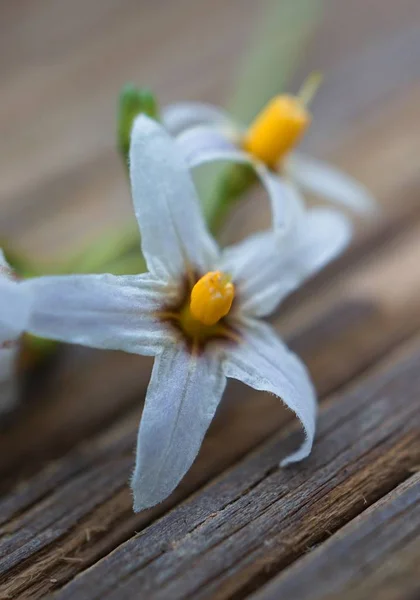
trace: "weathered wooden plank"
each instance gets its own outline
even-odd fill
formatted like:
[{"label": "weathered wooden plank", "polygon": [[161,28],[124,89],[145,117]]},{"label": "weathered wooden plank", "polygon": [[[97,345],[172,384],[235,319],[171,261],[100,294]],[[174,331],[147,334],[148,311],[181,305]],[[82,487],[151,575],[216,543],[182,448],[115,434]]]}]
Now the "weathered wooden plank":
[{"label": "weathered wooden plank", "polygon": [[[277,571],[315,543],[319,542],[404,478],[419,459],[418,435],[420,406],[412,398],[420,389],[418,363],[420,352],[417,347],[390,370],[387,365],[356,389],[342,395],[323,409],[315,454],[304,465],[286,470],[278,469],[278,458],[297,443],[297,434],[277,435],[225,475],[145,531],[143,535],[127,542],[92,569],[63,591],[64,597],[88,598],[95,588],[100,599],[127,577],[127,589],[141,589],[149,597],[192,597],[230,597],[234,590],[251,587],[255,578],[268,577],[271,569]],[[154,511],[133,517],[125,481],[129,474],[135,425],[131,423],[131,436],[126,423],[111,430],[107,437],[94,438],[84,449],[92,453],[90,467],[51,492],[39,503],[17,515],[6,528],[0,541],[0,552],[4,553],[0,591],[13,597],[42,597],[50,589],[112,549],[120,541],[142,527],[152,518]],[[204,481],[199,459],[190,475],[181,485],[171,503]],[[191,559],[196,566],[192,574],[187,569]],[[64,469],[72,459],[70,454],[64,461]],[[209,476],[209,465],[204,465],[204,472]],[[290,540],[286,546],[280,540]]]},{"label": "weathered wooden plank", "polygon": [[[142,393],[147,376],[147,361],[130,357],[94,358],[92,363],[81,362],[74,365],[61,365],[60,373],[55,375],[47,390],[43,388],[31,399],[35,408],[17,428],[12,428],[1,440],[9,448],[2,467],[3,484],[9,485],[5,475],[10,471],[16,481],[23,463],[27,472],[37,469],[40,461],[59,456],[82,438],[107,423],[136,402],[136,395]],[[72,207],[72,218],[78,219],[79,210],[83,207],[85,227],[90,228],[86,204],[86,197],[102,199],[104,190],[114,189],[112,181],[118,178],[117,157],[108,153],[105,162],[95,159],[82,165],[66,164],[64,174],[55,170],[42,180],[43,184],[27,197],[37,205],[36,211],[18,209],[16,215],[8,212],[8,217],[25,229],[30,226],[39,240],[43,239],[50,255],[54,240],[63,239],[63,226],[70,238],[75,239],[74,232],[69,227],[69,207]],[[402,156],[410,154],[404,144],[407,140],[417,103],[412,102],[402,111],[399,104],[382,118],[388,123],[395,123],[390,133],[390,145],[399,147]],[[114,201],[117,212],[121,215],[121,196],[126,194],[126,186],[121,177],[115,185],[115,198],[108,199],[109,207]],[[369,133],[370,147],[369,158],[377,155],[379,149],[387,146],[379,132],[382,127],[375,129],[372,141]],[[301,298],[313,293],[317,286],[334,272],[329,270],[325,276],[316,279],[310,287],[302,291]],[[348,312],[351,320],[358,314],[366,317],[370,307],[361,307],[359,302],[357,308],[351,307]],[[307,357],[305,332],[299,336],[297,348]],[[323,315],[317,316],[311,328],[329,318],[329,306]],[[416,187],[408,195],[404,195],[407,204],[411,204],[417,198]],[[104,376],[97,382],[94,368],[103,370],[110,378]],[[44,397],[43,412],[37,411],[39,396]],[[56,199],[61,188],[65,198],[62,206]],[[40,432],[40,440],[34,440],[30,434],[35,429]],[[334,309],[334,317],[337,324],[339,315],[343,315],[342,309]],[[42,198],[46,203],[48,218],[40,208]],[[416,211],[404,217],[404,222],[416,217]],[[336,269],[342,269],[347,262],[347,257],[344,262],[338,261]],[[413,179],[414,170],[409,165],[409,180]],[[14,195],[13,205],[20,206],[19,198]],[[61,225],[56,228],[55,218],[58,213]],[[359,254],[367,249],[363,243],[358,249]],[[68,102],[82,102],[75,95]],[[407,117],[402,125],[400,117],[401,112]],[[34,218],[39,216],[40,222],[34,227]],[[354,253],[349,253],[349,262],[353,263]],[[72,366],[80,372],[75,379]],[[295,307],[298,296],[291,301]],[[120,389],[120,381],[124,382],[124,388]],[[363,144],[368,143],[364,135]],[[309,321],[309,315],[305,315],[305,320]],[[319,390],[324,391],[322,383]]]},{"label": "weathered wooden plank", "polygon": [[[26,38],[22,52],[12,52],[14,61],[21,61],[26,73],[8,77],[0,115],[0,130],[7,141],[1,163],[5,220],[8,235],[23,234],[22,247],[49,255],[52,248],[71,248],[74,242],[130,213],[126,185],[113,152],[113,94],[125,77],[147,77],[165,99],[185,96],[220,100],[222,83],[228,80],[229,60],[233,63],[251,21],[251,3],[236,26],[239,3],[214,3],[204,14],[205,27],[189,27],[203,17],[203,8],[188,0],[159,16],[158,5],[134,2],[102,2],[105,24],[99,31],[88,24],[99,21],[96,0],[73,3],[70,12],[63,12],[64,5],[56,4],[63,28],[48,28],[44,37],[37,28],[50,19],[52,4],[37,0],[25,22],[35,35]],[[14,597],[41,597],[121,543],[158,514],[228,466],[286,420],[274,400],[240,390],[244,398],[225,402],[193,471],[168,504],[140,517],[133,516],[126,482],[132,461],[132,449],[140,407],[131,411],[143,395],[148,362],[135,357],[89,354],[89,361],[69,356],[47,387],[37,393],[45,398],[18,425],[2,435],[1,471],[6,489],[24,474],[36,472],[44,462],[49,466],[21,485],[0,504],[0,521],[7,523],[0,538],[0,546],[7,561],[0,583],[2,591]],[[418,229],[415,223],[407,239],[395,239],[395,248],[382,248],[376,259],[353,254],[291,300],[279,327],[291,335],[293,344],[309,364],[322,395],[354,377],[419,327],[420,317],[413,298],[417,297]],[[377,119],[371,111],[350,134],[340,160],[369,184],[394,215],[399,215],[401,191],[407,184],[412,192],[403,194],[405,205],[413,204],[413,223],[418,221],[417,135],[412,125],[418,118],[418,93],[380,109]],[[390,455],[390,468],[381,470],[385,482],[370,491],[369,503],[403,475],[395,456]],[[161,26],[157,58],[138,61],[138,52],[150,48],[151,40],[148,28]],[[0,46],[9,49],[15,34],[2,17]],[[240,580],[238,594],[255,587],[261,572],[244,584]],[[412,459],[410,441],[396,448],[398,460],[407,451],[409,465]],[[352,509],[339,507],[337,527],[353,515]],[[204,36],[199,57],[189,49],[202,31]],[[291,558],[290,554],[274,558],[273,573]],[[57,54],[56,64],[42,64],[52,47]],[[332,291],[319,290],[333,273],[336,279]],[[212,520],[202,497],[200,518]],[[181,546],[185,548],[185,524],[179,522]],[[186,40],[181,55],[176,52],[181,35]],[[53,463],[49,462],[77,445],[68,456]],[[214,48],[213,28],[223,42]],[[178,13],[190,12],[187,27]],[[325,508],[321,507],[320,527],[325,527]],[[386,24],[390,13],[381,9],[381,18]],[[331,63],[337,57],[327,43]],[[77,38],[77,51],[66,56]],[[139,44],[139,33],[146,33],[146,42]],[[390,90],[399,79],[390,75]],[[39,40],[37,52],[33,52],[32,40]],[[83,9],[84,19],[71,18]],[[339,89],[355,89],[351,81]],[[230,586],[229,573],[221,593]],[[349,271],[337,277],[338,267]],[[353,31],[347,42],[354,48]],[[102,429],[106,434],[89,439]],[[349,108],[353,101],[346,96],[345,102]],[[252,476],[250,485],[260,486]],[[121,197],[128,200],[121,210]],[[337,26],[333,16],[329,27]],[[223,67],[213,70],[215,61]]]},{"label": "weathered wooden plank", "polygon": [[349,586],[338,595],[333,595],[324,600],[370,600],[373,598],[379,598],[382,600],[417,600],[420,596],[419,559],[420,561],[420,540],[417,538],[407,546],[396,552],[370,575],[355,584]]},{"label": "weathered wooden plank", "polygon": [[[321,396],[347,380],[402,339],[413,332],[419,325],[420,316],[411,291],[420,285],[416,268],[408,268],[415,261],[420,249],[418,228],[414,227],[408,236],[400,237],[401,231],[415,218],[409,212],[397,226],[384,222],[373,239],[371,235],[356,245],[330,269],[327,278],[323,275],[313,280],[286,304],[278,322],[279,331],[286,334],[293,346],[309,365]],[[9,487],[23,474],[33,472],[47,458],[57,458],[85,436],[94,432],[114,419],[125,410],[138,405],[138,415],[151,363],[150,359],[118,354],[81,352],[81,354],[67,353],[45,385],[39,385],[28,400],[33,408],[12,426],[0,433],[1,444],[8,448],[8,453],[0,456],[0,469],[3,487]],[[269,434],[280,424],[277,406],[272,402],[265,435]],[[398,296],[390,295],[388,278],[392,279],[399,291]],[[334,282],[323,292],[322,287],[334,276]],[[32,437],[32,431],[39,431],[39,438]],[[401,269],[399,264],[405,264],[407,268]],[[389,246],[393,238],[395,247]],[[265,434],[261,426],[260,436]]]},{"label": "weathered wooden plank", "polygon": [[[341,292],[329,290],[312,300],[313,307],[299,314],[295,324],[291,311],[285,319],[294,325],[309,320],[294,337],[294,344],[309,363],[321,392],[326,393],[365,368],[419,326],[418,309],[414,301],[410,302],[411,292],[417,285],[409,261],[416,263],[419,250],[419,234],[415,226],[410,234],[396,240],[395,245],[373,256],[353,270],[337,285]],[[129,496],[125,489],[140,406],[125,422],[120,431],[123,446],[118,446],[125,469],[117,470],[114,481],[116,497],[105,501],[102,516],[110,528],[118,521],[118,533],[109,535],[108,531],[96,535],[93,546],[82,544],[87,551],[84,561],[89,563],[106,548],[112,548],[115,541],[123,541],[135,529],[227,466],[281,425],[289,414],[281,411],[274,399],[244,390],[241,404],[234,400],[226,402],[212,429],[193,473],[170,502],[146,517],[132,517]],[[32,456],[40,446],[40,459],[65,448],[69,440],[60,440],[68,428],[71,444],[102,426],[119,414],[115,398],[121,402],[122,413],[139,401],[134,390],[141,390],[136,380],[140,363],[135,357],[105,356],[95,365],[86,364],[79,380],[69,385],[73,371],[53,389],[53,396],[60,390],[65,390],[62,404],[51,404],[52,414],[34,411],[35,422],[30,420],[19,425],[20,437],[13,428],[6,439],[9,452],[4,457],[4,469],[17,466],[27,456],[33,466],[38,461]],[[30,518],[31,528],[38,526],[37,503],[50,493],[56,484],[67,485],[74,476],[76,483],[80,473],[105,460],[94,444],[91,452],[88,444],[24,484],[0,505],[0,518],[4,522],[35,505]],[[14,555],[14,563],[47,553],[42,562],[45,568],[57,563],[56,548],[47,549],[51,539],[44,539],[37,548],[27,544],[26,551]],[[66,551],[66,557],[79,548],[85,533],[78,531]],[[45,445],[30,436],[31,430],[39,431],[46,419],[47,424]],[[64,578],[81,566],[68,563],[61,569]],[[98,531],[98,517],[94,514],[92,522],[85,526],[87,530]],[[389,294],[389,280],[398,281],[398,294]],[[80,513],[65,525],[66,531],[72,531]],[[58,540],[63,532],[59,525],[56,529],[53,539]],[[92,505],[88,504],[81,517],[86,519]],[[53,495],[47,500],[53,507],[58,499]],[[102,365],[104,373],[99,379],[96,374]],[[12,527],[16,529],[21,522],[17,520]],[[407,269],[400,269],[401,264],[407,263]],[[87,387],[87,396],[80,392]],[[226,446],[225,440],[229,437],[230,443]]]},{"label": "weathered wooden plank", "polygon": [[66,352],[41,381],[34,388],[31,384],[27,394],[23,399],[25,404],[17,414],[10,418],[0,432],[0,441],[2,448],[7,448],[7,453],[1,453],[0,460],[1,486],[4,492],[23,477],[35,472],[49,460],[53,460],[61,456],[77,443],[116,420],[118,416],[136,406],[141,410],[145,387],[148,381],[151,361],[141,357],[119,353],[106,353],[70,350]]},{"label": "weathered wooden plank", "polygon": [[[142,391],[144,382],[147,376],[143,373],[143,363],[135,361],[131,356],[114,362],[108,358],[102,368],[108,372],[108,365],[114,364],[113,373],[109,380],[105,379],[102,388],[103,397],[101,400],[99,389],[95,392],[91,389],[86,399],[80,390],[86,383],[86,376],[94,389],[95,385],[93,372],[89,374],[90,369],[101,368],[100,360],[91,365],[79,364],[80,375],[75,382],[71,369],[65,371],[64,377],[55,379],[47,393],[43,389],[41,394],[55,399],[45,406],[45,410],[42,414],[34,412],[22,424],[20,428],[11,430],[9,435],[3,439],[9,450],[5,467],[16,475],[16,464],[27,463],[29,457],[43,459],[60,455],[85,435],[95,431],[136,402],[135,395]],[[45,197],[47,210],[54,215],[65,206],[73,206],[72,213],[76,221],[81,206],[86,212],[86,197],[100,198],[104,188],[109,189],[113,187],[112,180],[117,178],[116,157],[108,154],[105,163],[95,158],[82,165],[71,163],[65,165],[64,176],[50,165],[52,170],[43,180],[47,188],[42,187],[34,194],[32,188],[29,197],[37,206],[38,213],[29,211],[22,213],[21,209],[13,218],[13,212],[8,217],[26,228],[26,224],[36,231],[36,236],[43,237],[50,253],[51,242],[63,238],[61,226],[55,229],[55,216],[51,216],[51,221],[45,218],[44,211],[39,211],[40,201]],[[383,115],[381,122],[374,127],[374,131],[357,139],[355,145],[369,145],[368,160],[379,156],[382,160],[374,159],[373,167],[370,163],[364,168],[375,174],[383,163],[382,155],[377,151],[384,148],[387,157],[391,147],[398,147],[400,156],[411,156],[410,145],[405,146],[407,139],[412,140],[408,134],[419,104],[411,99],[408,105],[401,107],[399,102]],[[120,178],[115,190],[115,204],[117,212],[121,214],[121,203],[118,199],[125,193],[125,182]],[[33,428],[42,430],[42,442],[38,441],[23,444],[21,440],[27,440]],[[46,236],[46,230],[40,227],[33,228],[35,214],[39,214],[44,226],[57,232]],[[66,227],[70,238],[75,239],[74,232],[68,229],[69,221],[69,213],[64,211],[64,217],[59,217],[62,226]],[[349,309],[349,315],[362,314],[366,317],[369,307],[359,307]],[[389,143],[384,143],[382,131],[385,123],[392,126],[389,137]],[[119,388],[119,379],[127,383],[121,398],[113,391]],[[303,355],[306,357],[305,344],[306,335],[299,336],[298,349],[302,347]],[[57,201],[57,195],[61,187],[64,191],[64,202],[62,206]],[[68,100],[67,111],[73,103],[81,102],[80,97],[72,96]],[[378,172],[373,188],[382,185],[383,177]],[[409,162],[408,179],[413,178],[413,163]],[[134,383],[140,369],[142,372],[139,385]],[[321,328],[323,319],[328,318],[329,306],[321,319]],[[312,287],[302,292],[302,297],[313,291]],[[361,155],[351,147],[349,155]],[[13,204],[20,205],[19,199],[14,195]],[[118,24],[118,31],[115,35],[119,36],[123,24]],[[39,461],[33,460],[31,468],[35,469]],[[411,193],[405,198],[417,198],[417,194]],[[80,199],[80,207],[74,207],[76,199]],[[48,80],[54,81],[54,74],[48,74]],[[87,228],[91,219],[83,218]],[[382,194],[389,184],[378,189]],[[97,49],[93,49],[93,53],[97,61]],[[34,99],[32,95],[30,107],[34,106]],[[26,131],[24,125],[20,121],[19,125]],[[343,264],[340,260],[338,268],[342,268]],[[324,281],[321,277],[315,281]],[[343,314],[339,308],[337,314]],[[17,461],[13,460],[17,452]],[[105,172],[104,176],[100,175],[101,171]],[[71,64],[66,68],[73,69]],[[385,341],[383,348],[388,347]],[[79,27],[76,22],[72,26]],[[40,42],[42,55],[42,39]],[[86,405],[90,412],[86,413]],[[4,125],[9,124],[9,118]],[[94,127],[93,121],[89,127]],[[69,392],[61,390],[60,386]],[[294,297],[293,304],[297,303]],[[336,323],[339,317],[335,316]],[[113,163],[114,169],[110,168]]]},{"label": "weathered wooden plank", "polygon": [[[267,435],[277,425],[284,421],[285,414],[278,408],[278,402],[268,396],[261,396],[256,403],[255,398],[249,394],[242,399],[240,406],[237,401],[227,402],[216,420],[204,445],[200,462],[192,473],[186,486],[182,486],[171,502],[175,501],[229,464]],[[46,471],[26,482],[0,504],[0,521],[5,522],[30,509],[31,505],[41,500],[41,506],[46,510],[43,498],[49,495],[56,484],[65,484],[72,481],[73,476],[76,482],[80,472],[106,460],[101,451],[103,443],[101,440],[98,451],[97,445],[91,443],[78,449],[63,460],[51,465]],[[112,445],[107,450],[107,455],[120,452],[131,457],[131,450],[134,446],[134,441],[137,418],[132,416],[121,424],[119,431],[121,445],[114,451]],[[112,523],[117,519],[121,537],[128,536],[127,528],[121,525],[121,520],[126,519],[129,524],[129,534],[134,529],[130,498],[126,492],[122,499],[113,510]],[[120,469],[113,484],[125,489],[129,469]],[[32,524],[31,531],[38,526],[39,515],[36,503],[35,511],[31,513]],[[41,549],[28,546],[26,559]],[[223,440],[228,436],[231,441],[233,435],[236,443],[226,446]],[[19,521],[11,526],[13,531],[19,529],[23,523]],[[142,525],[144,518],[135,518],[136,526]],[[16,554],[13,560],[17,563],[25,556]],[[15,551],[20,547],[20,540],[16,539]],[[53,507],[57,500],[54,496],[51,500]],[[319,328],[310,334],[319,335]],[[51,559],[57,561],[54,550]],[[86,529],[97,529],[97,524]],[[272,416],[269,423],[267,419],[271,412]],[[117,390],[113,388],[112,393],[116,394]],[[160,513],[166,507],[160,507]],[[17,441],[17,448],[22,446]],[[69,389],[70,396],[74,390]],[[60,536],[59,530],[56,538]]]},{"label": "weathered wooden plank", "polygon": [[151,599],[210,598],[225,599],[251,591],[274,572],[278,572],[313,545],[320,542],[409,475],[410,469],[419,462],[418,436],[420,424],[420,408],[417,397],[420,392],[419,343],[390,368],[389,363],[354,389],[339,396],[321,410],[319,437],[315,451],[306,463],[288,470],[278,469],[278,458],[296,442],[296,435],[277,435],[218,479],[137,536],[126,542],[59,592],[56,598],[130,598],[135,592]]},{"label": "weathered wooden plank", "polygon": [[[420,532],[420,472],[407,480],[336,533],[325,543],[305,557],[297,561],[288,569],[255,594],[251,596],[252,600],[276,600],[281,597],[291,600],[319,600],[332,597],[341,598],[346,590],[354,594],[355,587],[364,590],[373,588],[367,583],[371,578],[378,579],[377,571],[381,571],[384,561],[392,565],[396,555],[400,554]],[[399,592],[402,598],[404,593],[404,583],[400,582]],[[417,541],[417,562],[420,558],[420,546]],[[383,597],[376,591],[371,597]],[[414,549],[410,547],[410,554],[414,554]]]}]

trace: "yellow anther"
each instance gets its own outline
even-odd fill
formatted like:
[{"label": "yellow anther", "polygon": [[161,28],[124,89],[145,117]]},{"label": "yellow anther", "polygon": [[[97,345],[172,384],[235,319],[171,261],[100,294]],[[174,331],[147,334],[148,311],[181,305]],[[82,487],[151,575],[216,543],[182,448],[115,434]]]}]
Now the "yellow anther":
[{"label": "yellow anther", "polygon": [[190,300],[190,311],[193,317],[198,321],[208,326],[214,325],[223,317],[228,314],[234,298],[235,288],[229,277],[220,271],[209,272],[199,279],[192,289]]},{"label": "yellow anther", "polygon": [[263,162],[271,168],[275,168],[279,162],[299,141],[310,123],[310,115],[304,103],[300,98],[286,95],[281,95],[272,99],[251,125],[244,137],[243,142],[244,149]]}]

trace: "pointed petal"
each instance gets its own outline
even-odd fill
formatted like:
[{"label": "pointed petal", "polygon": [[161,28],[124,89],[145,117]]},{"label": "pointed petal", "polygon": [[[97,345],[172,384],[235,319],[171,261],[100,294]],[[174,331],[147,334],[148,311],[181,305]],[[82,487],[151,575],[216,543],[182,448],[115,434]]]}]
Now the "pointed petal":
[{"label": "pointed petal", "polygon": [[201,125],[207,125],[224,123],[228,122],[228,117],[222,110],[214,106],[208,104],[196,102],[186,102],[169,105],[162,110],[162,123],[172,136],[177,136],[182,133],[187,129]]},{"label": "pointed petal", "polygon": [[334,210],[320,207],[308,211],[300,216],[282,239],[270,232],[258,233],[233,247],[227,248],[222,258],[220,268],[231,275],[236,285],[241,302],[240,312],[256,316],[264,316],[270,314],[283,299],[342,252],[351,239],[351,223],[344,215]]},{"label": "pointed petal", "polygon": [[142,249],[150,272],[161,278],[175,278],[185,273],[188,266],[207,271],[217,254],[217,248],[205,225],[191,177],[175,143],[161,126],[144,116],[139,116],[134,123],[130,152],[130,173],[135,213],[139,224],[142,238]]},{"label": "pointed petal", "polygon": [[206,431],[213,417],[225,387],[226,379],[222,372],[219,359],[206,353],[194,357],[178,345],[166,350],[156,358],[138,434],[136,465],[131,484],[134,496],[134,511],[139,511],[163,501],[176,487],[195,459]]},{"label": "pointed petal", "polygon": [[238,149],[231,136],[221,129],[206,127],[197,127],[187,131],[178,137],[177,142],[188,165],[192,168],[208,163],[222,161],[251,165],[255,170],[267,192],[271,204],[273,228],[278,232],[282,231],[287,228],[291,217],[296,210],[301,210],[303,202],[296,189],[287,182],[271,172],[261,163],[256,161],[247,153]]},{"label": "pointed petal", "polygon": [[271,204],[273,229],[277,236],[286,234],[297,220],[301,218],[305,211],[305,204],[303,198],[298,191],[296,187],[285,178],[281,178],[270,171],[260,164],[256,164],[255,168],[262,182],[268,193]]},{"label": "pointed petal", "polygon": [[237,144],[222,130],[215,127],[208,127],[202,126],[190,129],[181,134],[176,141],[189,167],[192,168],[206,163],[224,160],[233,162],[246,163],[251,163],[250,157],[246,153],[239,150]]},{"label": "pointed petal", "polygon": [[170,333],[153,313],[162,306],[162,299],[169,299],[174,291],[168,289],[166,284],[157,280],[148,274],[137,276],[85,275],[40,277],[28,280],[22,283],[33,295],[33,306],[28,327],[28,331],[38,336],[92,347],[118,350],[147,355],[156,355],[170,337]]},{"label": "pointed petal", "polygon": [[294,412],[300,421],[305,433],[305,440],[300,449],[280,462],[282,466],[299,461],[308,456],[312,448],[315,431],[315,426],[317,406],[315,392],[306,368],[299,358],[289,350],[268,325],[254,320],[249,320],[244,323],[243,342],[231,350],[224,364],[224,371],[227,376],[241,381],[257,390],[267,391],[281,398],[286,405]]},{"label": "pointed petal", "polygon": [[288,164],[289,174],[303,189],[320,197],[342,205],[355,211],[361,213],[375,212],[378,207],[376,201],[367,189],[359,182],[335,168],[327,164],[301,154],[294,154]]}]

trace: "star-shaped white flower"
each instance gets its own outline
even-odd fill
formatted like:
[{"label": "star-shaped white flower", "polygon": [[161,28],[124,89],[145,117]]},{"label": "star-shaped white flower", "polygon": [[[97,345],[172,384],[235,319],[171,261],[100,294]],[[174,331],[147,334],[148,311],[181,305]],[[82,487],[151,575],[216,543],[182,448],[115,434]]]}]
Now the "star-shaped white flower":
[{"label": "star-shaped white flower", "polygon": [[18,350],[18,339],[27,326],[29,319],[31,300],[30,292],[23,291],[22,285],[16,278],[5,258],[1,249],[0,251],[0,300],[1,304],[0,317],[0,413],[8,411],[13,407],[17,400],[16,362]]},{"label": "star-shaped white flower", "polygon": [[258,234],[224,251],[220,251],[206,228],[190,175],[175,143],[163,128],[145,117],[139,117],[134,124],[130,157],[130,170],[135,212],[141,230],[142,248],[149,272],[135,276],[92,275],[48,277],[28,281],[24,284],[33,292],[36,301],[28,329],[38,335],[99,348],[113,348],[156,357],[139,430],[135,471],[131,482],[136,512],[166,499],[193,463],[224,391],[227,377],[238,379],[258,390],[265,390],[278,396],[299,417],[305,432],[305,441],[295,453],[284,459],[283,464],[301,460],[309,454],[314,439],[316,407],[315,393],[305,366],[260,318],[271,313],[283,298],[343,250],[350,238],[350,226],[344,215],[329,209],[315,209],[302,214],[281,241],[272,231]]},{"label": "star-shaped white flower", "polygon": [[334,167],[299,152],[293,150],[311,121],[304,104],[299,97],[279,96],[271,101],[248,129],[235,121],[229,115],[218,108],[211,105],[191,102],[179,103],[166,107],[162,113],[162,121],[167,129],[178,141],[188,163],[192,167],[215,161],[224,161],[251,164],[256,170],[267,190],[272,204],[274,226],[282,226],[282,213],[281,208],[285,198],[293,194],[293,188],[301,192],[308,192],[326,200],[334,202],[361,213],[375,210],[376,204],[372,196],[363,185]]}]

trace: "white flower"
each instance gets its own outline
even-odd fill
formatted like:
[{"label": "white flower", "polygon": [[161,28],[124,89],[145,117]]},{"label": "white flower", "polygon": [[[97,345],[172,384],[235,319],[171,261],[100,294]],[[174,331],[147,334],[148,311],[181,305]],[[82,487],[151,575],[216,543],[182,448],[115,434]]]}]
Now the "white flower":
[{"label": "white flower", "polygon": [[224,391],[227,377],[238,379],[258,390],[265,390],[278,396],[300,418],[306,438],[300,449],[284,460],[284,465],[302,459],[311,451],[315,428],[316,398],[308,373],[298,357],[290,352],[271,327],[258,319],[271,313],[283,298],[345,248],[350,236],[349,222],[339,213],[329,209],[316,209],[303,213],[281,241],[272,231],[261,233],[221,252],[205,227],[191,178],[175,143],[164,129],[145,117],[138,117],[133,128],[130,158],[130,170],[135,212],[141,230],[142,250],[150,272],[136,276],[90,275],[39,278],[24,282],[35,298],[29,329],[38,335],[99,348],[113,348],[156,357],[139,430],[135,471],[132,480],[135,510],[139,511],[160,502],[172,492],[193,462]]},{"label": "white flower", "polygon": [[16,279],[1,250],[0,251],[0,300],[1,304],[0,317],[0,414],[9,410],[16,404],[18,395],[17,390],[16,367],[16,361],[19,348],[18,339],[27,326],[29,319],[31,300],[30,294],[23,291],[22,284]]},{"label": "white flower", "polygon": [[[303,134],[310,121],[310,117],[304,105],[298,97],[280,96],[273,99],[248,129],[235,122],[220,109],[206,104],[189,102],[170,105],[162,111],[162,121],[167,129],[178,141],[190,167],[221,160],[253,165],[269,193],[274,215],[274,226],[281,225],[279,210],[286,195],[291,192],[290,182],[299,190],[306,191],[324,199],[343,205],[357,212],[367,212],[375,210],[376,203],[366,188],[355,180],[331,166],[299,152],[291,152]],[[272,177],[274,173],[280,174],[282,179]]]}]

